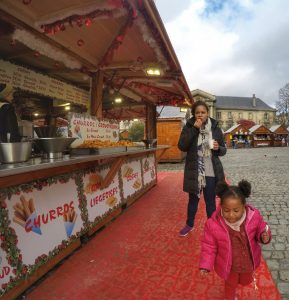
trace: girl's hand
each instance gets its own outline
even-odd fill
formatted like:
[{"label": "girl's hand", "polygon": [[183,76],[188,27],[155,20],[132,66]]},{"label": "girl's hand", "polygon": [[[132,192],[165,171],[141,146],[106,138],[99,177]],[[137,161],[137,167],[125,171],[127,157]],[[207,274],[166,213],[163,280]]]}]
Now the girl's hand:
[{"label": "girl's hand", "polygon": [[199,130],[202,126],[202,124],[203,124],[201,119],[196,119],[195,124],[194,122],[194,127],[198,128]]},{"label": "girl's hand", "polygon": [[215,140],[214,139],[213,150],[219,150],[219,145],[217,141]]},{"label": "girl's hand", "polygon": [[200,269],[200,276],[203,277],[207,277],[209,273],[209,271],[204,269]]},{"label": "girl's hand", "polygon": [[270,234],[269,236],[268,230],[269,228],[267,224],[265,230],[261,235],[261,238],[263,243],[266,244],[270,241]]}]

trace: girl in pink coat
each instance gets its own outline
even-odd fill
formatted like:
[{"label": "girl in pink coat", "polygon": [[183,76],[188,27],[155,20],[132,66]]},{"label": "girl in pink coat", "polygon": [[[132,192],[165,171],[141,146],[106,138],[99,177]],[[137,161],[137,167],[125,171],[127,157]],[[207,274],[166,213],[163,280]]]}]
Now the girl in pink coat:
[{"label": "girl in pink coat", "polygon": [[246,199],[251,195],[251,184],[247,181],[243,180],[236,186],[229,186],[224,182],[218,183],[216,190],[216,194],[221,198],[221,205],[207,221],[205,225],[204,234],[202,241],[202,245],[200,263],[200,271],[202,276],[205,276],[214,269],[219,276],[225,280],[225,296],[227,300],[236,299],[236,291],[238,284],[247,285],[254,281],[255,282],[254,272],[260,264],[261,256],[261,250],[260,243],[267,244],[271,241],[271,234],[268,226],[257,209],[247,204]]}]

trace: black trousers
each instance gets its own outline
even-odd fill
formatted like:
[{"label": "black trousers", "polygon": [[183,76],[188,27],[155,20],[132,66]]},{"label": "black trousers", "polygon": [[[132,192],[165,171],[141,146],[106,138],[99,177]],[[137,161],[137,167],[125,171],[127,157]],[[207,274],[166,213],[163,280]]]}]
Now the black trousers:
[{"label": "black trousers", "polygon": [[[204,197],[206,205],[206,211],[208,219],[213,213],[216,209],[216,204],[215,200],[216,196],[215,192],[216,184],[216,178],[214,177],[206,177],[206,185],[204,189],[203,190]],[[198,195],[193,193],[189,193],[189,199],[187,211],[187,220],[186,224],[189,226],[193,227],[194,225],[195,216],[197,212],[198,207],[199,199]]]}]

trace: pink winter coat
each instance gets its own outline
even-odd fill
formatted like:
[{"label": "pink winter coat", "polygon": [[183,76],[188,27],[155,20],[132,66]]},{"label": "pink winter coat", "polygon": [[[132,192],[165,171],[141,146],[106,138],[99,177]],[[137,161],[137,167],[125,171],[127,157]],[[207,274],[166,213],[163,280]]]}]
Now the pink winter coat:
[{"label": "pink winter coat", "polygon": [[[226,280],[230,274],[232,263],[232,251],[230,238],[228,230],[223,218],[220,212],[221,208],[220,206],[206,222],[202,241],[202,245],[200,263],[200,269],[206,269],[210,271],[214,269],[220,277]],[[262,243],[260,236],[265,230],[266,224],[258,209],[246,204],[246,209],[247,215],[245,221],[245,229],[249,242],[250,249],[253,261],[253,266],[254,270],[260,265],[261,255],[261,248],[259,243]],[[271,241],[271,234],[270,230],[268,231]]]}]

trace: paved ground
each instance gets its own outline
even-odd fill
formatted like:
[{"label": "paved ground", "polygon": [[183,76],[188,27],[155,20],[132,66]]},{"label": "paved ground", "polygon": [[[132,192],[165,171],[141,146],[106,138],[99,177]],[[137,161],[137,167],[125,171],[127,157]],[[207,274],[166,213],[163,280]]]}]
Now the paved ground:
[{"label": "paved ground", "polygon": [[[237,184],[240,179],[246,179],[252,183],[252,195],[249,201],[261,211],[264,217],[269,223],[273,236],[272,244],[263,247],[263,255],[266,261],[281,295],[283,300],[289,300],[289,147],[285,148],[269,148],[228,150],[227,155],[222,158],[226,174],[229,179],[233,184]],[[183,164],[159,164],[158,171],[175,171],[183,169]]]}]

